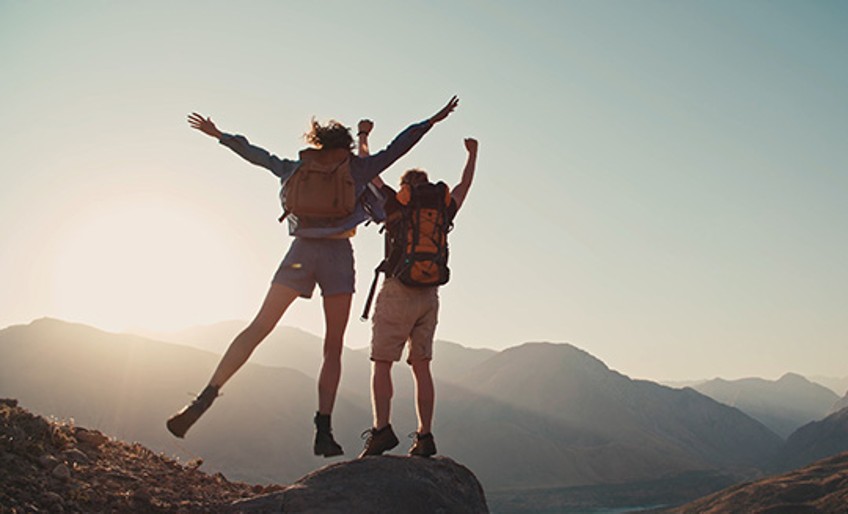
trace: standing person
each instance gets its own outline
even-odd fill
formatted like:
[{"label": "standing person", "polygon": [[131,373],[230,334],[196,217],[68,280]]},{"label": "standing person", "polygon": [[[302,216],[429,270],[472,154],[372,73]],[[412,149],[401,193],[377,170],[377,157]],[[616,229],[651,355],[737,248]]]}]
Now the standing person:
[{"label": "standing person", "polygon": [[[193,112],[188,118],[190,126],[216,139],[249,162],[268,169],[281,180],[286,195],[288,182],[300,183],[291,178],[305,175],[307,169],[349,169],[348,183],[352,180],[352,212],[341,217],[327,219],[289,213],[289,196],[285,200],[290,234],[295,238],[274,276],[263,303],[254,319],[231,343],[206,387],[196,399],[167,421],[166,426],[171,433],[181,438],[211,405],[222,387],[247,360],[254,350],[274,328],[291,303],[298,297],[310,298],[317,282],[321,290],[326,328],[323,347],[323,361],[318,380],[318,409],[314,418],[315,427],[314,454],[329,457],[343,454],[343,449],[332,437],[331,418],[341,373],[341,355],[355,281],[353,251],[349,239],[354,233],[356,226],[368,217],[361,199],[368,183],[413,147],[433,125],[445,119],[459,104],[455,95],[443,108],[427,120],[411,125],[397,136],[384,150],[366,157],[352,155],[353,139],[348,128],[332,119],[326,126],[312,120],[311,131],[305,136],[311,147],[300,152],[298,160],[282,159],[250,143],[244,136],[221,132],[209,118]],[[305,173],[294,175],[301,168]]]},{"label": "standing person", "polygon": [[[360,457],[379,455],[397,446],[399,442],[389,422],[393,389],[391,370],[393,363],[400,360],[404,347],[409,342],[407,363],[411,366],[415,387],[418,425],[409,455],[427,457],[437,453],[431,429],[435,400],[435,391],[430,365],[439,306],[438,287],[448,281],[447,256],[447,233],[470,188],[475,171],[478,143],[475,139],[468,138],[463,141],[468,154],[460,183],[449,191],[444,183],[431,184],[425,171],[416,169],[406,170],[401,179],[401,188],[399,192],[384,184],[378,176],[374,181],[386,196],[386,258],[377,269],[387,274],[376,300],[371,339],[373,427],[366,431],[367,439]],[[369,120],[362,120],[359,126],[360,155],[367,150],[367,138],[373,125]],[[367,318],[370,296],[363,317]]]}]

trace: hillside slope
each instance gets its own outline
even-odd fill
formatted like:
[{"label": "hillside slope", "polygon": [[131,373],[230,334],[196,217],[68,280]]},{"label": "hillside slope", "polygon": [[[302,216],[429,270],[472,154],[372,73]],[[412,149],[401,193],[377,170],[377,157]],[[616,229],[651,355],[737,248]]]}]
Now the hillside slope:
[{"label": "hillside slope", "polygon": [[462,459],[477,470],[484,483],[499,487],[507,486],[507,476],[512,486],[543,487],[569,486],[649,480],[664,476],[693,471],[720,469],[746,476],[775,454],[782,443],[779,437],[762,425],[739,411],[721,404],[691,389],[677,390],[646,381],[634,380],[609,369],[602,361],[569,344],[528,343],[501,352],[475,368],[440,404],[441,412],[452,414],[444,423],[452,429],[448,435],[462,441]]},{"label": "hillside slope", "polygon": [[790,436],[781,452],[775,467],[779,470],[783,471],[799,467],[829,456],[848,451],[848,406],[819,421],[810,423],[802,427]]},{"label": "hillside slope", "polygon": [[[492,354],[445,343],[441,357],[464,362],[468,369],[456,374],[456,383],[443,383],[437,372],[437,404],[434,428],[440,453],[467,463],[489,491],[569,487],[651,481],[694,472],[719,472],[736,481],[758,475],[761,463],[771,460],[782,441],[758,422],[691,389],[677,390],[620,375],[595,357],[568,344],[527,344]],[[154,451],[191,458],[198,454],[205,460],[204,469],[242,481],[288,483],[326,462],[311,453],[312,423],[316,393],[315,377],[292,369],[247,364],[225,387],[222,395],[183,440],[176,440],[164,428],[164,420],[190,399],[186,393],[200,389],[218,361],[217,355],[191,348],[44,318],[28,325],[0,329],[0,396],[15,397],[37,413],[71,419],[123,440],[138,441]],[[334,433],[349,457],[358,454],[363,444],[358,435],[372,423],[367,378],[357,390],[341,389],[334,413]],[[391,418],[398,434],[415,430],[414,404],[408,367],[400,364]],[[347,357],[367,370],[367,356],[352,350]],[[392,452],[405,454],[409,443],[405,442]],[[344,374],[350,378],[358,373],[346,364]]]},{"label": "hillside slope", "polygon": [[282,490],[282,486],[256,486],[227,480],[222,474],[211,475],[198,470],[199,461],[184,464],[155,453],[138,444],[130,444],[108,438],[99,432],[77,427],[70,423],[51,422],[18,406],[16,400],[2,399],[0,406],[0,512],[224,512],[233,501]]},{"label": "hillside slope", "polygon": [[[79,423],[123,440],[141,442],[153,450],[191,458],[201,454],[209,470],[225,472],[231,478],[254,482],[291,482],[321,464],[324,460],[312,455],[312,417],[315,410],[317,392],[314,378],[294,370],[248,364],[233,377],[213,406],[191,430],[185,440],[175,439],[165,428],[165,419],[191,400],[190,392],[199,390],[207,381],[218,360],[214,354],[183,346],[122,334],[108,333],[83,325],[43,319],[24,326],[16,326],[0,331],[0,395],[16,398],[34,412],[63,419],[73,418]],[[358,436],[370,420],[367,390],[357,398],[342,394],[336,404],[340,442],[352,453],[358,452],[362,444]]]},{"label": "hillside slope", "polygon": [[811,514],[822,513],[843,514],[848,513],[848,453],[842,453],[789,473],[735,486],[669,511],[668,514]]},{"label": "hillside slope", "polygon": [[[212,475],[199,471],[202,461],[192,461],[185,465],[151,451],[144,446],[110,439],[101,433],[64,422],[51,422],[18,406],[16,400],[0,399],[0,512],[20,513],[29,512],[146,512],[155,513],[342,512],[353,514],[380,512],[483,514],[489,512],[482,488],[472,471],[449,458],[375,457],[339,462],[315,470],[291,485],[252,485],[228,481],[220,472]],[[380,494],[361,494],[376,484],[381,484]]]}]

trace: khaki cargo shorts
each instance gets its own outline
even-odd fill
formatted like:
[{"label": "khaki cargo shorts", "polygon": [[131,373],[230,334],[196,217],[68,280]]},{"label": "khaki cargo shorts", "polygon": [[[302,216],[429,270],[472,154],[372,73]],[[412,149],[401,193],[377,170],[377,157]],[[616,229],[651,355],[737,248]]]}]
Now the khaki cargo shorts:
[{"label": "khaki cargo shorts", "polygon": [[432,359],[433,342],[437,323],[439,306],[438,287],[416,288],[406,286],[396,278],[386,278],[375,301],[375,310],[372,321],[371,360],[378,361],[400,361],[405,344],[409,341],[408,363]]}]

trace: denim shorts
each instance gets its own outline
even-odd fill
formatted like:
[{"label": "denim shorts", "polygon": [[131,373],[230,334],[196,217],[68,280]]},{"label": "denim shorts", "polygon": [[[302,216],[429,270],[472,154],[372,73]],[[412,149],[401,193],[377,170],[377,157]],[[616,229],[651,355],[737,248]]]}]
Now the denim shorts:
[{"label": "denim shorts", "polygon": [[438,287],[417,288],[406,286],[396,278],[386,278],[376,299],[372,325],[371,360],[380,361],[400,361],[405,345],[409,343],[407,363],[411,364],[416,361],[426,361],[432,359],[433,342],[438,319],[439,302]]},{"label": "denim shorts", "polygon": [[311,298],[317,282],[324,297],[339,294],[353,294],[355,290],[355,274],[352,244],[348,238],[330,239],[306,238],[295,238],[273,278],[272,283],[284,285],[298,291],[303,298]]}]

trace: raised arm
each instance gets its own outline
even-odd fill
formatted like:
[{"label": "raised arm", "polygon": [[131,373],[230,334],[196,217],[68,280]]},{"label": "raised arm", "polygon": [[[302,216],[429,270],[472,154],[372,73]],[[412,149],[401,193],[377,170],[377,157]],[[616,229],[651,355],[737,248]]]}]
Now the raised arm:
[{"label": "raised arm", "polygon": [[[358,157],[365,157],[370,156],[368,142],[368,138],[374,126],[373,121],[367,119],[359,120],[357,133],[358,141]],[[370,180],[372,184],[380,190],[385,184],[379,175]]]},{"label": "raised arm", "polygon": [[209,116],[204,118],[200,113],[194,112],[188,116],[188,121],[191,127],[219,140],[221,144],[225,145],[247,161],[270,170],[275,175],[283,179],[287,178],[297,168],[297,162],[286,159],[282,159],[257,146],[252,145],[244,136],[227,134],[219,130]]},{"label": "raised arm", "polygon": [[221,138],[223,132],[219,131],[209,116],[205,118],[201,115],[195,112],[194,112],[188,116],[188,121],[191,127],[217,139]]},{"label": "raised arm", "polygon": [[402,132],[384,149],[363,159],[362,167],[357,171],[362,174],[361,179],[370,181],[391,165],[411,149],[433,125],[442,121],[458,106],[458,100],[455,95],[446,105],[435,114],[426,120],[409,126]]},{"label": "raised arm", "polygon": [[370,155],[368,143],[368,137],[373,127],[373,122],[367,119],[363,119],[358,122],[358,130],[357,134],[358,140],[358,157],[366,157]]},{"label": "raised arm", "polygon": [[458,105],[459,101],[457,96],[455,94],[444,107],[438,112],[429,119],[429,122],[431,126],[447,118],[449,114],[453,112]]},{"label": "raised arm", "polygon": [[464,143],[468,154],[466,164],[462,174],[460,183],[451,190],[451,195],[457,205],[457,210],[461,207],[472,183],[475,171],[478,147],[478,141],[473,138],[465,138]]}]

